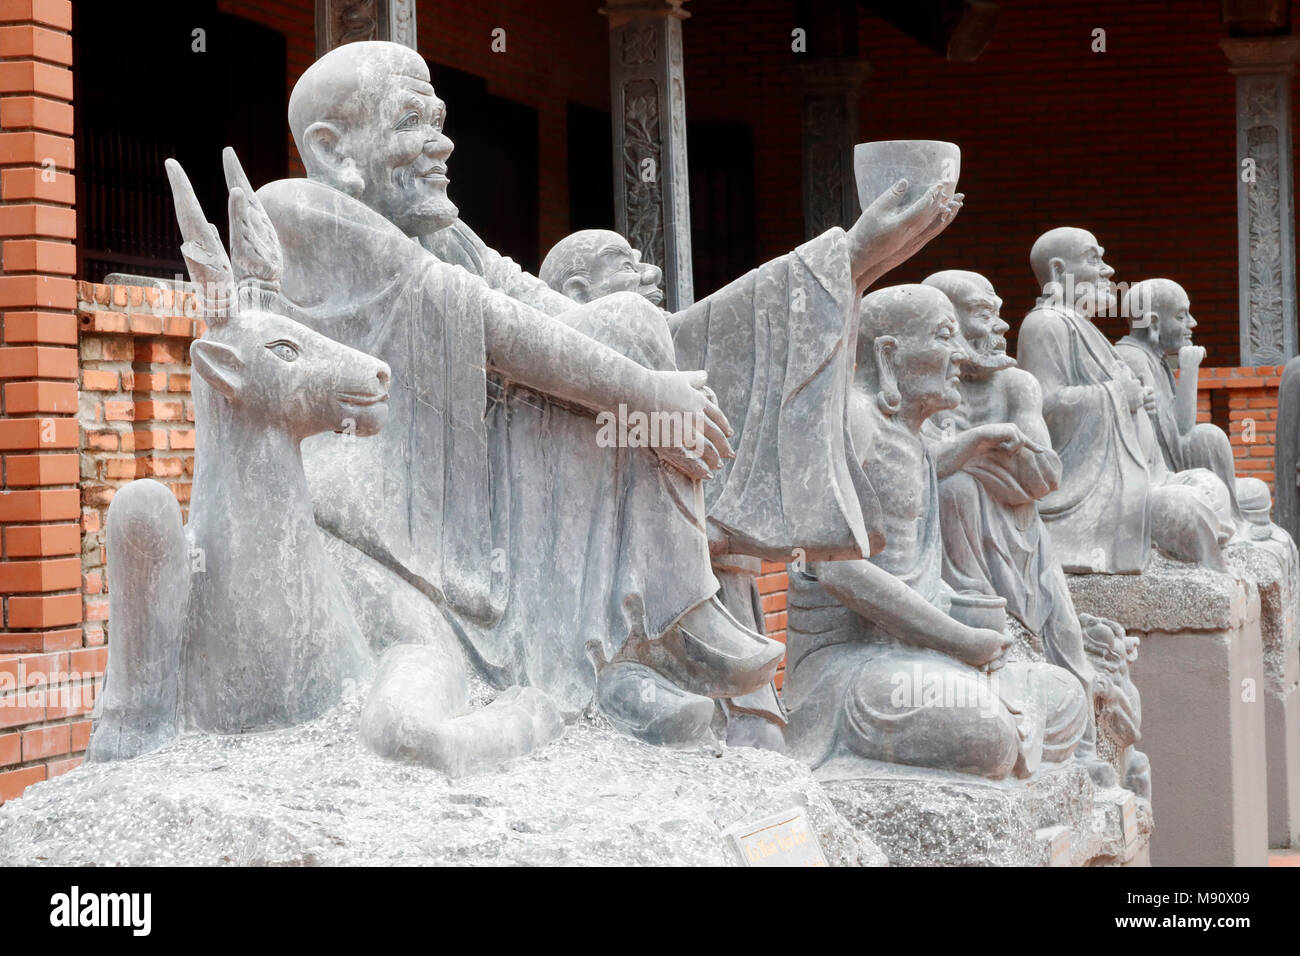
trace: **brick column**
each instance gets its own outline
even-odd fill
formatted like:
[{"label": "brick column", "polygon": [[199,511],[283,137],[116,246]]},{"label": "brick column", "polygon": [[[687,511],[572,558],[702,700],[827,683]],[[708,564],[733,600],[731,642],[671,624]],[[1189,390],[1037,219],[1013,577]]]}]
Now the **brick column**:
[{"label": "brick column", "polygon": [[[83,719],[95,684],[94,673],[102,673],[102,653],[83,652],[78,475],[76,273],[73,141],[71,7],[69,0],[0,0],[0,309],[3,313],[0,353],[0,454],[3,458],[3,489],[0,493],[0,600],[3,604],[3,626],[0,630],[0,801],[14,797],[27,786],[70,768],[77,763],[67,755],[85,746],[90,724]],[[76,694],[50,692],[58,688],[77,690]],[[83,664],[91,674],[82,682]],[[77,684],[66,684],[72,671]]]}]

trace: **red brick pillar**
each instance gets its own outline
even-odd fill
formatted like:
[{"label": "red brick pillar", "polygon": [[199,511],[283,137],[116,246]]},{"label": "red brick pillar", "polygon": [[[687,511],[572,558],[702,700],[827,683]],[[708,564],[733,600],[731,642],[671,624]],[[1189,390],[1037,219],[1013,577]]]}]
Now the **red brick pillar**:
[{"label": "red brick pillar", "polygon": [[0,597],[4,609],[0,638],[0,802],[76,764],[68,755],[84,747],[89,731],[87,694],[58,693],[83,663],[78,468],[76,271],[73,139],[71,9],[70,0],[0,0],[0,326],[0,454],[3,472],[0,494]]}]

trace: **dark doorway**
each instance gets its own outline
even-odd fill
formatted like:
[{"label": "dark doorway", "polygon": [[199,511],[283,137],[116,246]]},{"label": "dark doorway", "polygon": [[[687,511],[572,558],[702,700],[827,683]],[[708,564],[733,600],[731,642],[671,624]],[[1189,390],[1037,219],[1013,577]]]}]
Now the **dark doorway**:
[{"label": "dark doorway", "polygon": [[233,145],[255,186],[288,175],[285,36],[274,30],[217,12],[213,0],[177,3],[166,0],[133,1],[128,17],[119,4],[81,1],[74,4],[74,46],[79,276],[96,282],[113,271],[170,278],[185,272],[164,160],[173,156],[185,167],[209,216],[225,237],[227,196],[221,169],[221,148]]},{"label": "dark doorway", "polygon": [[431,62],[428,63],[437,96],[447,104],[446,132],[456,146],[449,162],[450,197],[459,209],[462,220],[490,246],[534,274],[539,266],[539,122],[536,110],[488,93],[485,79]]},{"label": "dark doorway", "polygon": [[748,125],[688,123],[688,156],[693,274],[696,299],[703,298],[756,266],[755,184],[753,134]]},{"label": "dark doorway", "polygon": [[586,229],[614,229],[615,216],[612,131],[610,113],[569,102],[567,109],[567,147],[569,192],[570,232]]}]

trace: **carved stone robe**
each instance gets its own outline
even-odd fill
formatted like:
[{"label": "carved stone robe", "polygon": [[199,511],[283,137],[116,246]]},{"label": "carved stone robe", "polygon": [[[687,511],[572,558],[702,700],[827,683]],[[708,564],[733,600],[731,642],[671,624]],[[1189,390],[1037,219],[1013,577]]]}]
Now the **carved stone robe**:
[{"label": "carved stone robe", "polygon": [[1140,429],[1147,428],[1145,410],[1130,411],[1121,381],[1134,375],[1099,330],[1083,316],[1041,298],[1020,327],[1016,357],[1020,367],[1034,374],[1042,386],[1044,418],[1063,469],[1059,488],[1039,501],[1038,510],[1049,530],[1058,558],[1066,571],[1122,573],[1140,572],[1148,562],[1151,544],[1150,479],[1147,448]]}]

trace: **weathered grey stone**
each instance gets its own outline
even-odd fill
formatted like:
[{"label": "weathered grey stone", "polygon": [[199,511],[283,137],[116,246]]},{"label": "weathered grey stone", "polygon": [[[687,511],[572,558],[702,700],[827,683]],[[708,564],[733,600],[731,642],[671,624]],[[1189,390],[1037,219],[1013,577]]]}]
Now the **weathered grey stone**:
[{"label": "weathered grey stone", "polygon": [[850,420],[854,448],[863,455],[865,510],[880,514],[886,548],[868,559],[789,566],[788,660],[783,691],[790,710],[790,750],[816,767],[862,765],[865,773],[876,760],[999,778],[1032,776],[1042,766],[1069,761],[1087,725],[1090,706],[1078,681],[1068,671],[1043,662],[1005,661],[1012,638],[1003,632],[1002,598],[957,594],[943,582],[938,489],[934,463],[920,433],[929,416],[958,404],[957,378],[969,355],[950,302],[942,292],[927,286],[899,286],[871,293],[863,301]]},{"label": "weathered grey stone", "polygon": [[[441,130],[445,111],[417,54],[396,44],[358,42],[334,49],[305,72],[290,97],[290,124],[310,179],[269,183],[259,193],[285,242],[285,308],[315,328],[386,358],[394,368],[393,427],[371,442],[312,441],[305,451],[318,522],[339,544],[330,547],[373,646],[407,642],[420,627],[390,595],[412,589],[426,596],[424,619],[445,618],[471,666],[498,687],[534,685],[571,718],[589,703],[597,682],[585,645],[594,636],[610,661],[621,653],[706,696],[731,699],[764,687],[784,650],[724,612],[709,564],[712,521],[732,544],[861,553],[868,544],[855,496],[822,492],[852,487],[843,412],[849,373],[845,351],[858,292],[945,227],[955,207],[937,187],[905,207],[897,190],[879,198],[847,234],[837,229],[744,277],[680,316],[668,317],[630,289],[576,305],[486,246],[458,217],[446,189],[451,142]],[[628,412],[691,422],[682,436],[648,444],[617,438],[608,449],[590,418],[627,417]],[[782,314],[786,325],[768,352],[732,345],[712,366],[701,357],[717,330],[770,330]],[[746,415],[730,426],[723,405]],[[387,570],[376,589],[372,564]],[[817,488],[818,494],[789,495],[792,488]],[[728,481],[732,457],[742,480]],[[790,503],[768,507],[782,493]]]},{"label": "weathered grey stone", "polygon": [[954,198],[960,171],[961,150],[956,144],[939,141],[913,140],[897,140],[857,144],[853,151],[853,163],[860,204],[865,210],[879,196],[901,181],[907,181],[901,200],[905,205],[920,200],[930,189],[938,187],[941,202],[949,202]]},{"label": "weathered grey stone", "polygon": [[1102,259],[1104,251],[1091,232],[1066,226],[1043,233],[1031,249],[1031,265],[1043,293],[1018,330],[1018,364],[1034,375],[1042,388],[1044,419],[1062,464],[1060,487],[1040,500],[1038,510],[1049,531],[1060,562],[1067,572],[1132,573],[1146,567],[1153,543],[1170,556],[1222,569],[1219,520],[1191,487],[1153,477],[1150,465],[1158,451],[1148,411],[1155,409],[1155,392],[1145,388],[1093,323],[1094,315],[1112,314],[1117,307],[1111,277],[1114,271]]},{"label": "weathered grey stone", "polygon": [[834,806],[864,835],[878,845],[894,866],[1041,866],[1144,865],[1153,824],[1149,806],[1124,788],[1096,789],[1082,765],[1071,763],[1043,772],[1028,782],[995,782],[942,772],[884,764],[865,777],[857,767],[849,778],[837,779],[832,771],[818,775]]},{"label": "weathered grey stone", "polygon": [[108,514],[110,613],[114,624],[104,708],[88,749],[89,762],[136,756],[184,727],[226,734],[287,726],[317,716],[338,700],[345,684],[363,677],[370,663],[369,650],[318,538],[299,447],[307,436],[336,429],[357,437],[377,433],[387,417],[389,366],[303,326],[274,311],[282,259],[277,237],[230,150],[226,155],[230,189],[232,257],[228,259],[178,163],[167,161],[192,278],[204,285],[208,333],[192,345],[197,446],[189,525],[182,532],[179,508],[166,502],[167,488],[152,482],[129,486],[116,496]]},{"label": "weathered grey stone", "polygon": [[1153,865],[1263,865],[1267,857],[1268,823],[1264,701],[1259,692],[1264,685],[1259,592],[1250,579],[1171,561],[1156,554],[1145,572],[1133,575],[1068,575],[1075,606],[1084,613],[1104,613],[1141,638],[1141,656],[1131,667],[1143,704],[1143,747],[1157,775],[1151,806],[1159,825],[1151,846]]},{"label": "weathered grey stone", "polygon": [[560,741],[497,772],[449,781],[445,775],[417,765],[392,763],[368,751],[358,738],[359,700],[353,699],[313,722],[287,730],[236,736],[189,736],[137,760],[95,765],[30,788],[24,797],[0,807],[0,865],[727,865],[722,832],[731,824],[802,806],[831,865],[883,865],[883,855],[840,817],[806,767],[781,755],[744,748],[676,750],[645,746],[613,730],[600,718],[578,720]]},{"label": "weathered grey stone", "polygon": [[[1088,766],[1098,785],[1110,786],[1129,777],[1128,767],[1145,767],[1145,758],[1131,748],[1140,737],[1140,701],[1128,678],[1129,647],[1122,629],[1107,620],[1077,615],[1049,536],[1037,510],[1037,501],[1059,487],[1061,468],[1042,415],[1041,392],[1033,376],[1018,368],[1006,352],[1007,323],[998,315],[1002,301],[986,278],[974,272],[950,270],[930,275],[923,284],[940,290],[951,302],[970,355],[963,365],[959,406],[936,413],[927,424],[939,482],[944,581],[955,590],[1000,596],[1006,603],[1008,614],[1040,639],[1043,658],[1076,676],[1094,708],[1107,715],[1107,724],[1118,753],[1109,761],[1098,755],[1096,720],[1090,719],[1075,755]],[[1140,772],[1135,775],[1143,796],[1149,796],[1149,777]]]},{"label": "weathered grey stone", "polygon": [[[1190,311],[1190,301],[1184,289],[1170,279],[1148,279],[1130,286],[1121,309],[1131,331],[1116,344],[1116,350],[1144,387],[1153,390],[1156,408],[1148,411],[1159,452],[1152,455],[1153,479],[1161,481],[1164,472],[1175,473],[1197,468],[1209,469],[1222,483],[1227,493],[1233,524],[1240,524],[1243,519],[1238,501],[1234,454],[1227,434],[1214,423],[1197,423],[1197,399],[1199,368],[1205,357],[1205,349],[1192,344],[1192,331],[1197,324]],[[1176,383],[1169,362],[1176,361],[1179,373]]]},{"label": "weathered grey stone", "polygon": [[[291,311],[322,330],[390,357],[395,366],[394,418],[401,426],[371,443],[314,442],[306,450],[318,521],[338,542],[331,548],[372,642],[378,648],[422,638],[421,620],[444,620],[463,648],[466,663],[499,688],[532,684],[571,718],[589,703],[597,681],[584,644],[595,635],[611,657],[634,631],[651,642],[672,640],[686,626],[703,647],[745,652],[715,660],[714,690],[734,692],[771,679],[783,650],[716,611],[697,484],[732,454],[726,421],[699,373],[678,371],[665,315],[642,297],[627,291],[577,306],[487,247],[460,221],[446,191],[451,142],[441,131],[445,105],[434,95],[424,62],[409,50],[389,43],[354,43],[330,52],[304,74],[290,99],[290,123],[311,179],[270,183],[260,193],[286,240],[285,294]],[[592,415],[627,413],[689,421],[694,427],[648,447],[603,447]],[[575,495],[569,483],[589,484],[591,494]]]}]

